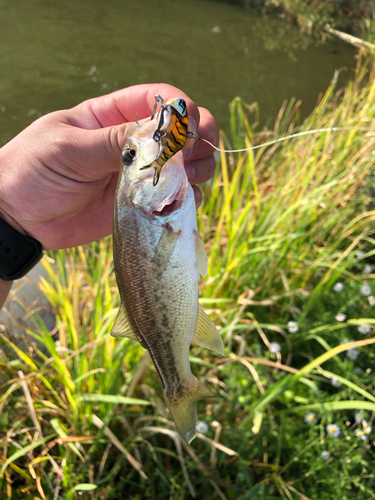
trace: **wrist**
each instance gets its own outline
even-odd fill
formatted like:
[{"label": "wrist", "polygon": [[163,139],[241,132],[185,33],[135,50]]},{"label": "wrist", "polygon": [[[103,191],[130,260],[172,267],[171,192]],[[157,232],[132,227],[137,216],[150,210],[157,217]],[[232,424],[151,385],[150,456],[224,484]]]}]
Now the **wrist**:
[{"label": "wrist", "polygon": [[[10,141],[0,149],[0,218],[21,234],[26,235],[25,231],[11,215],[13,212],[13,208],[10,202],[12,199],[17,202],[17,196],[12,195],[13,191],[14,180],[18,177],[13,172],[12,164],[10,164],[10,159],[12,156],[12,141]],[[15,161],[13,160],[13,166]]]},{"label": "wrist", "polygon": [[14,148],[11,146],[14,139],[0,149],[0,219],[2,219],[11,227],[24,236],[30,236],[27,232],[16,219],[17,215],[17,202],[22,201],[22,195],[19,195],[20,191],[20,179],[18,179],[17,170],[13,168],[15,164],[14,156]]},{"label": "wrist", "polygon": [[22,228],[14,218],[9,215],[0,207],[0,218],[2,219],[10,226],[18,232],[24,236],[27,236],[27,232]]},{"label": "wrist", "polygon": [[5,302],[13,283],[13,281],[3,281],[0,277],[0,310],[1,310]]},{"label": "wrist", "polygon": [[[0,189],[2,203],[1,201],[0,206],[0,219],[2,219],[12,228],[20,234],[27,237],[26,231],[20,226],[16,220],[7,213],[4,209],[4,201],[5,197],[3,192],[4,188],[4,176],[1,175],[3,173],[0,168]],[[13,280],[3,280],[0,276],[0,309],[2,308],[5,302],[13,283]],[[4,163],[2,160],[4,151],[2,147],[0,150],[0,164],[4,167]]]}]

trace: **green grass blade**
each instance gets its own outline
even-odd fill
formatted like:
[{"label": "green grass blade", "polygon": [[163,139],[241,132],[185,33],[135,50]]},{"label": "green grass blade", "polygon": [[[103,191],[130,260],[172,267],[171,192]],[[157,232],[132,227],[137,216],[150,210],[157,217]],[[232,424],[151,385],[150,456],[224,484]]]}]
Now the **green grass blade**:
[{"label": "green grass blade", "polygon": [[78,401],[83,401],[93,403],[108,403],[117,404],[138,405],[150,405],[151,403],[147,401],[139,399],[121,396],[112,395],[104,394],[86,394],[78,396]]},{"label": "green grass blade", "polygon": [[55,434],[52,434],[46,437],[42,438],[41,438],[17,451],[8,458],[3,465],[0,471],[0,477],[2,478],[6,469],[7,469],[8,465],[18,459],[24,456],[31,451],[40,446],[44,444],[54,437],[55,437]]}]

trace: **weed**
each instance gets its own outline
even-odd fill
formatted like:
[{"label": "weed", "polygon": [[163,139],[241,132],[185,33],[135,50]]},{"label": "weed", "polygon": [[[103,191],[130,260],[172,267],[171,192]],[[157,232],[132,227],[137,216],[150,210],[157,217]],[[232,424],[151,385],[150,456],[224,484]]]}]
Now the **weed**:
[{"label": "weed", "polygon": [[[372,201],[375,134],[354,129],[304,136],[242,154],[221,154],[220,167],[206,191],[205,202],[197,218],[209,258],[208,279],[201,283],[201,301],[222,333],[227,357],[220,359],[194,346],[190,357],[194,374],[215,389],[219,397],[199,403],[199,431],[192,447],[180,441],[163,401],[161,385],[145,351],[129,339],[115,340],[108,335],[120,304],[112,266],[110,238],[82,248],[56,252],[43,260],[50,277],[39,284],[56,314],[58,335],[49,332],[37,312],[26,304],[24,313],[33,316],[35,326],[26,333],[35,343],[26,354],[15,345],[5,326],[0,333],[2,351],[0,361],[0,490],[2,499],[45,499],[186,498],[195,490],[204,499],[374,499],[374,439],[372,430],[375,408],[374,290],[374,232],[375,208]],[[295,127],[299,104],[292,102],[282,108],[273,131],[253,131],[250,109],[238,98],[230,104],[233,147],[248,147],[288,133],[328,127],[372,127],[375,119],[375,71],[360,61],[355,80],[343,91],[336,92],[334,81],[310,117],[301,126]],[[222,135],[221,147],[229,143]]]}]

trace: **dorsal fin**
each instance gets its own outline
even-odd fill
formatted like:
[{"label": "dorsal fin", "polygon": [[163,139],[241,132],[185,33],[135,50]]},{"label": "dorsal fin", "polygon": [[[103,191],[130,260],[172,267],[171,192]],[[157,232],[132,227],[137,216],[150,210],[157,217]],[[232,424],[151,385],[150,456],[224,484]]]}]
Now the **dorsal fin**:
[{"label": "dorsal fin", "polygon": [[214,351],[224,356],[224,349],[222,339],[220,335],[213,322],[205,312],[199,303],[198,317],[194,335],[193,342],[201,347],[203,347]]}]

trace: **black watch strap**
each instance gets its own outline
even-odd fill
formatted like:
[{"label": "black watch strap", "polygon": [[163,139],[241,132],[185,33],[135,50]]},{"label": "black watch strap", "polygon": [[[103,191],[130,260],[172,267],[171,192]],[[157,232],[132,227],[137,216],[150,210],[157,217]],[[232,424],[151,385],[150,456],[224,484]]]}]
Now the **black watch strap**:
[{"label": "black watch strap", "polygon": [[0,218],[0,278],[6,281],[10,281],[21,278],[31,270],[43,256],[42,247],[40,242],[33,238],[22,235],[14,229],[6,222]]}]

